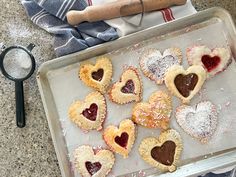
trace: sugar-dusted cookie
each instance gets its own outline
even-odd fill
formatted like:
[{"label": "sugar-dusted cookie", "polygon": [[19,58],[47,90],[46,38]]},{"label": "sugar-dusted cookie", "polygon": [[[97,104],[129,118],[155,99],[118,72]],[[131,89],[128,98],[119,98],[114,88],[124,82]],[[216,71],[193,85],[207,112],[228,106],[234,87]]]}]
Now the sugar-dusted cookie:
[{"label": "sugar-dusted cookie", "polygon": [[165,74],[168,68],[169,68],[174,65],[180,64],[182,59],[182,53],[180,49],[178,48],[169,48],[164,51],[162,55],[159,50],[152,48],[151,49],[147,49],[143,54],[140,59],[140,66],[145,76],[154,81],[158,84],[162,84],[164,80]]},{"label": "sugar-dusted cookie", "polygon": [[209,77],[213,76],[222,71],[226,69],[229,64],[232,62],[231,53],[230,49],[226,48],[216,48],[212,49],[212,50],[207,47],[203,45],[200,46],[194,46],[187,49],[187,58],[190,65],[201,65],[206,69],[208,76]]},{"label": "sugar-dusted cookie", "polygon": [[183,105],[178,107],[176,110],[176,119],[181,128],[187,133],[191,136],[197,139],[201,142],[203,143],[207,143],[214,133],[217,127],[217,121],[218,117],[217,108],[214,104],[209,101],[204,101],[192,106]]},{"label": "sugar-dusted cookie", "polygon": [[171,98],[169,94],[163,91],[155,91],[150,97],[148,103],[142,102],[135,105],[132,112],[132,120],[136,123],[145,127],[150,128],[157,128],[166,129],[169,127],[169,123],[172,110],[172,102]]},{"label": "sugar-dusted cookie", "polygon": [[168,69],[168,70],[165,77],[165,84],[172,94],[181,99],[183,103],[189,103],[196,93],[200,90],[206,79],[206,72],[202,66],[198,65],[194,65],[190,67],[186,70],[181,66],[179,65],[175,65]]},{"label": "sugar-dusted cookie", "polygon": [[120,104],[124,104],[132,102],[137,102],[141,100],[142,96],[142,82],[137,69],[133,67],[128,67],[122,74],[119,81],[114,84],[110,90],[109,93],[110,100],[116,103]]},{"label": "sugar-dusted cookie", "polygon": [[93,130],[93,129],[97,130],[101,130],[102,128],[102,123],[104,122],[106,115],[106,111],[107,107],[106,106],[105,97],[99,92],[95,91],[87,95],[84,101],[77,101],[71,105],[68,112],[69,114],[69,118],[76,124],[81,128],[85,130]]},{"label": "sugar-dusted cookie", "polygon": [[99,57],[99,59],[98,57],[95,65],[94,65],[90,63],[85,63],[80,66],[79,75],[80,79],[88,86],[94,88],[94,89],[103,93],[105,93],[110,83],[112,76],[112,64],[109,58],[103,57]]},{"label": "sugar-dusted cookie", "polygon": [[139,147],[139,152],[143,160],[150,164],[150,165],[155,167],[163,171],[168,171],[172,172],[176,170],[176,167],[182,151],[183,147],[181,138],[179,133],[173,129],[169,129],[168,131],[162,132],[159,138],[153,137],[145,138],[141,143]]},{"label": "sugar-dusted cookie", "polygon": [[104,177],[108,175],[108,174],[111,170],[115,162],[115,158],[113,153],[111,151],[103,149],[96,151],[93,148],[89,146],[84,145],[77,148],[74,153],[75,159],[75,165],[76,169],[80,172],[81,176],[86,177],[92,177],[90,176],[97,177]]},{"label": "sugar-dusted cookie", "polygon": [[112,125],[108,126],[104,131],[103,136],[104,140],[109,147],[115,152],[120,154],[125,158],[127,158],[129,153],[130,152],[135,140],[135,127],[134,123],[130,120],[128,119],[122,120],[118,128]]}]

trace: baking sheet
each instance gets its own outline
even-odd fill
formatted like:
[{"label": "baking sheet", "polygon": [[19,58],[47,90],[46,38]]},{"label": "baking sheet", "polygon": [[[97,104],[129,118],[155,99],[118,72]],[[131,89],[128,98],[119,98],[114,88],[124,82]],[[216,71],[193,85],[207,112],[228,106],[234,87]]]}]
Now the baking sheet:
[{"label": "baking sheet", "polygon": [[[121,38],[115,41],[95,46],[81,52],[62,57],[46,62],[40,66],[37,76],[37,80],[54,145],[62,175],[64,177],[80,176],[74,170],[71,160],[73,160],[72,151],[78,144],[89,141],[91,145],[102,145],[101,135],[94,132],[90,134],[81,131],[67,119],[67,109],[72,102],[78,99],[83,99],[91,90],[83,85],[77,78],[77,73],[80,61],[95,57],[113,51],[110,55],[114,64],[119,69],[115,70],[113,81],[116,81],[121,73],[123,68],[131,64],[137,65],[139,53],[143,50],[152,47],[158,47],[158,49],[163,50],[168,47],[178,46],[184,49],[185,45],[198,44],[204,44],[210,47],[223,46],[231,48],[232,53],[235,59],[236,53],[236,30],[232,18],[227,11],[221,8],[211,8],[193,15],[168,23],[168,24],[150,28]],[[235,125],[234,101],[235,97],[235,84],[233,78],[235,74],[235,61],[227,70],[219,75],[208,81],[200,93],[192,100],[192,104],[202,100],[208,99],[212,101],[217,105],[220,112],[220,124],[213,140],[207,146],[202,145],[183,132],[178,126],[173,116],[172,117],[171,126],[180,132],[184,141],[184,150],[181,163],[177,171],[161,175],[164,177],[172,177],[195,176],[221,168],[236,164],[236,147],[234,143],[235,135],[233,128]],[[138,157],[137,148],[141,138],[146,136],[144,134],[158,136],[160,132],[151,130],[148,131],[144,129],[145,133],[139,135],[135,145],[130,155],[131,160],[137,158],[137,162],[127,160],[123,162],[127,164],[129,168],[126,167],[116,174],[114,172],[122,168],[121,159],[118,155],[118,162],[110,176],[121,174],[122,177],[125,172],[132,172],[124,176],[139,176],[148,175],[155,176],[161,173],[155,169],[149,166]],[[112,110],[108,112],[108,118],[106,125],[111,121],[118,124],[120,120],[130,115],[130,110],[124,110],[119,106],[111,104],[109,106],[123,111],[121,117],[114,118]],[[164,86],[158,87],[142,75],[145,85],[144,102],[153,91],[166,88]],[[178,100],[174,98],[174,103],[175,107],[179,104]],[[93,136],[98,137],[98,141],[92,141]],[[234,147],[233,149],[227,150],[224,149]],[[129,48],[120,49],[125,46]],[[136,173],[133,170],[139,169]],[[141,133],[142,128],[138,128]],[[135,168],[139,166],[143,168]],[[186,60],[184,64],[186,67]],[[222,149],[223,151],[217,152]],[[141,41],[145,42],[139,43]]]},{"label": "baking sheet", "polygon": [[[234,79],[236,74],[236,69],[235,60],[226,71],[205,82],[202,90],[194,98],[191,102],[192,105],[200,101],[209,100],[218,106],[219,116],[219,121],[217,129],[213,137],[209,143],[204,145],[193,139],[182,130],[177,124],[173,113],[171,119],[171,127],[177,130],[181,135],[183,140],[184,148],[181,158],[183,161],[201,156],[236,147],[236,133],[235,129],[236,125],[236,94],[236,80]],[[141,75],[144,87],[143,100],[147,101],[148,97],[155,91],[160,90],[166,90],[165,86],[158,86],[143,75],[138,64],[139,58],[143,51],[152,48],[156,48],[162,51],[170,47],[178,47],[182,49],[183,55],[183,64],[187,69],[186,54],[185,52],[187,47],[198,44],[202,44],[206,45],[210,48],[219,47],[230,47],[227,38],[227,32],[222,21],[218,17],[197,25],[189,27],[177,32],[159,37],[156,37],[146,41],[141,42],[127,48],[123,48],[105,55],[112,59],[114,73],[112,82],[117,81],[123,70],[128,66],[134,66],[138,67]],[[82,131],[73,123],[68,118],[68,107],[76,100],[83,100],[87,94],[93,90],[84,85],[78,78],[78,70],[80,62],[48,72],[47,76],[53,96],[63,131],[70,160],[73,163],[73,152],[79,145],[88,144],[92,146],[98,146],[107,147],[102,139],[102,132],[93,131],[89,132]],[[138,147],[142,139],[149,136],[159,136],[159,130],[148,129],[138,126],[138,132],[136,140],[128,159],[124,159],[119,155],[116,154],[116,162],[111,174],[116,176],[142,171],[151,167],[142,160],[138,153]],[[108,114],[104,126],[105,127],[111,124],[118,125],[120,121],[126,118],[130,118],[133,104],[129,104],[120,106],[109,101],[106,95],[108,110]],[[173,112],[180,103],[178,99],[173,96]],[[74,177],[80,176],[75,170]],[[96,57],[89,60],[94,62]]]}]

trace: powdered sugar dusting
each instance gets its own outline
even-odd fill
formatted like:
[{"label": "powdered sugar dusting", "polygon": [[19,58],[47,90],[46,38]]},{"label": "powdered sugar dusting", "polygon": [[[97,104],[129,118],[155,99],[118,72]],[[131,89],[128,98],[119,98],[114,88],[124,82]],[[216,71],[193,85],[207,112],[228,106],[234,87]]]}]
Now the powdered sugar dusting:
[{"label": "powdered sugar dusting", "polygon": [[217,126],[217,119],[218,115],[217,111],[216,106],[209,101],[204,101],[206,102],[201,102],[193,107],[189,106],[181,106],[177,108],[176,114],[176,118],[179,125],[189,134],[194,137],[198,139],[203,143],[206,143],[211,137],[215,131]]}]

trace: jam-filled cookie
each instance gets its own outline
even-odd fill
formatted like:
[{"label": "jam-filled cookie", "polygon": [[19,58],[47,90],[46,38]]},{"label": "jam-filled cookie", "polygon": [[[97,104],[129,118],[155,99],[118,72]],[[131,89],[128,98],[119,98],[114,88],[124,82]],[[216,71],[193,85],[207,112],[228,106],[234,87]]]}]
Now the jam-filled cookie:
[{"label": "jam-filled cookie", "polygon": [[87,95],[84,101],[77,101],[71,105],[68,112],[69,114],[69,118],[76,124],[81,128],[85,130],[91,130],[95,129],[96,130],[100,130],[102,129],[102,125],[105,119],[106,115],[106,111],[107,107],[106,106],[105,97],[99,92],[95,91]]},{"label": "jam-filled cookie", "polygon": [[179,106],[176,110],[176,118],[177,122],[183,130],[191,136],[197,139],[202,143],[207,143],[214,133],[217,127],[217,121],[218,117],[217,108],[214,104],[209,101],[205,101],[197,104],[193,106],[189,106],[185,105]]},{"label": "jam-filled cookie", "polygon": [[179,133],[172,129],[170,129],[162,133],[159,137],[160,138],[150,137],[143,140],[142,141],[139,147],[139,152],[143,160],[145,161],[152,166],[153,166],[163,171],[168,171],[172,172],[176,170],[177,164],[180,158],[181,153],[183,148],[182,141]]},{"label": "jam-filled cookie", "polygon": [[208,77],[214,76],[215,75],[226,69],[227,67],[231,62],[232,61],[231,56],[231,51],[227,48],[216,48],[212,49],[212,50],[207,47],[203,45],[201,46],[195,46],[187,49],[187,55],[188,61],[190,65],[202,65],[205,69],[207,71]]},{"label": "jam-filled cookie", "polygon": [[100,93],[105,93],[110,83],[112,76],[112,64],[109,58],[103,57],[99,57],[97,60],[95,65],[89,63],[85,64],[82,64],[80,68],[79,75],[80,79],[88,86],[93,88],[96,90],[102,92]]},{"label": "jam-filled cookie", "polygon": [[148,103],[142,102],[135,105],[132,112],[132,120],[136,123],[145,127],[150,128],[157,128],[166,129],[169,127],[169,123],[172,110],[172,102],[171,98],[169,94],[163,91],[155,91],[150,97]]},{"label": "jam-filled cookie", "polygon": [[181,99],[183,103],[189,103],[190,101],[201,88],[204,83],[206,79],[206,72],[203,67],[199,65],[195,65],[191,66],[186,70],[181,66],[179,65],[175,65],[168,69],[168,70],[165,77],[165,84],[172,94]]},{"label": "jam-filled cookie", "polygon": [[114,154],[110,151],[108,150],[102,149],[95,151],[92,147],[84,145],[77,148],[74,153],[75,159],[75,165],[76,169],[80,172],[81,176],[86,177],[104,177],[108,175],[108,174],[111,170],[114,164],[115,160]]},{"label": "jam-filled cookie", "polygon": [[116,103],[120,104],[124,104],[132,102],[137,102],[141,100],[142,96],[142,82],[137,69],[133,67],[128,67],[122,74],[119,81],[114,84],[110,90],[109,93],[110,100]]},{"label": "jam-filled cookie", "polygon": [[115,152],[120,154],[125,158],[127,158],[129,153],[130,152],[135,140],[135,127],[134,123],[130,120],[128,119],[126,119],[122,121],[121,122],[118,129],[117,127],[110,125],[112,126],[108,126],[104,131],[103,136],[104,140],[109,147]]},{"label": "jam-filled cookie", "polygon": [[182,53],[180,49],[178,48],[169,48],[164,51],[162,55],[161,52],[158,50],[153,48],[145,51],[144,52],[140,59],[140,65],[141,69],[146,77],[147,77],[151,80],[155,81],[158,84],[162,84],[164,80],[165,72],[166,74],[167,69],[174,65],[180,64],[182,59]]}]

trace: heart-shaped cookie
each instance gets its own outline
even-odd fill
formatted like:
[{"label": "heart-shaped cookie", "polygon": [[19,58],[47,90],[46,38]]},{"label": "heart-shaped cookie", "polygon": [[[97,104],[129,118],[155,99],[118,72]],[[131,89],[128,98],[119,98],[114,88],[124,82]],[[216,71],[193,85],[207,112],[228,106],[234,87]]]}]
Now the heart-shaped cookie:
[{"label": "heart-shaped cookie", "polygon": [[209,101],[205,101],[197,104],[198,105],[190,106],[185,105],[179,106],[176,110],[176,119],[181,128],[187,133],[191,136],[199,140],[203,143],[207,143],[214,133],[217,127],[217,121],[218,115],[216,106]]},{"label": "heart-shaped cookie", "polygon": [[205,69],[207,71],[208,77],[209,77],[213,76],[222,71],[226,69],[229,64],[232,62],[230,49],[224,48],[218,48],[212,49],[212,50],[205,46],[193,46],[195,47],[188,48],[187,51],[187,55],[188,61],[190,65],[202,65]]},{"label": "heart-shaped cookie", "polygon": [[150,164],[150,165],[155,167],[163,171],[168,171],[172,172],[176,170],[177,163],[180,157],[182,150],[183,147],[181,138],[178,132],[172,129],[170,129],[161,133],[160,137],[158,138],[150,137],[143,140],[142,141],[139,147],[139,152],[143,160]]},{"label": "heart-shaped cookie", "polygon": [[76,124],[81,128],[85,130],[94,130],[92,129],[101,130],[102,128],[102,123],[104,122],[106,115],[106,105],[105,98],[101,93],[96,91],[91,93],[86,96],[85,101],[77,101],[71,105],[68,112],[69,114],[69,118]]},{"label": "heart-shaped cookie", "polygon": [[182,59],[182,53],[180,49],[178,48],[169,48],[164,51],[162,56],[160,51],[152,48],[145,51],[144,52],[140,59],[140,66],[145,76],[154,81],[158,84],[162,84],[164,80],[165,74],[168,69],[169,68],[174,65],[180,64]]},{"label": "heart-shaped cookie", "polygon": [[165,83],[167,87],[171,92],[172,94],[181,99],[183,103],[189,103],[196,93],[200,90],[206,79],[206,72],[202,66],[198,65],[194,65],[190,67],[186,70],[181,66],[179,65],[175,65],[168,69],[168,70],[165,77]]},{"label": "heart-shaped cookie", "polygon": [[142,83],[137,69],[133,67],[128,67],[122,74],[120,80],[113,85],[109,92],[109,94],[110,100],[116,103],[120,104],[124,104],[132,102],[137,102],[141,100],[142,96]]},{"label": "heart-shaped cookie", "polygon": [[93,65],[89,63],[82,64],[80,68],[79,75],[80,79],[88,86],[93,88],[96,90],[102,92],[100,93],[105,93],[110,83],[112,76],[112,65],[111,60],[105,57],[99,57],[97,60],[95,65]]},{"label": "heart-shaped cookie", "polygon": [[135,105],[132,112],[132,120],[136,123],[145,127],[150,128],[157,128],[166,129],[169,127],[169,123],[172,110],[172,101],[170,96],[165,92],[161,91],[157,91],[152,94],[149,99],[148,103],[142,102]]},{"label": "heart-shaped cookie", "polygon": [[120,154],[123,155],[124,158],[127,158],[129,153],[130,152],[135,140],[135,126],[134,124],[131,120],[127,119],[126,119],[122,121],[121,122],[118,129],[117,127],[110,125],[112,126],[108,126],[104,131],[103,136],[104,140],[109,147],[115,152]]},{"label": "heart-shaped cookie", "polygon": [[75,166],[76,168],[80,173],[83,177],[92,177],[90,176],[97,177],[105,177],[111,170],[114,164],[115,160],[114,154],[111,151],[107,150],[101,149],[98,151],[94,151],[92,147],[83,145],[77,148],[74,153],[75,161]]}]

